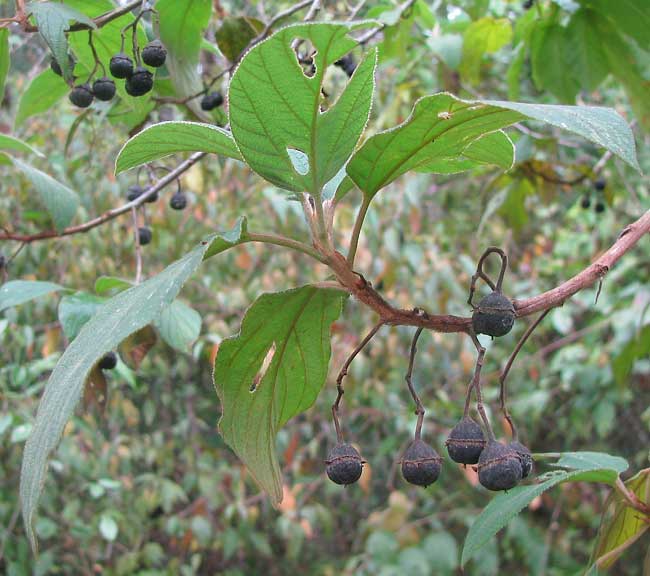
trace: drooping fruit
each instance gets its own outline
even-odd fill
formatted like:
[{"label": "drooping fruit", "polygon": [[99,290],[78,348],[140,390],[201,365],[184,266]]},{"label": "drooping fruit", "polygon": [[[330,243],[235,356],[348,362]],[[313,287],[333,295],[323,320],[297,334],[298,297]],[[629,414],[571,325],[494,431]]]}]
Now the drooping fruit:
[{"label": "drooping fruit", "polygon": [[143,194],[144,190],[144,188],[136,184],[129,187],[127,191],[127,200],[130,202],[136,199]]},{"label": "drooping fruit", "polygon": [[170,207],[175,210],[184,210],[187,205],[187,199],[186,195],[182,192],[175,192],[170,199]]},{"label": "drooping fruit", "polygon": [[87,108],[92,104],[94,97],[89,84],[86,83],[75,86],[69,94],[69,99],[72,104],[78,107],[83,108]]},{"label": "drooping fruit", "polygon": [[143,67],[137,67],[131,76],[126,80],[125,87],[126,92],[131,96],[138,97],[147,93],[153,88],[153,75],[150,71]]},{"label": "drooping fruit", "polygon": [[134,67],[132,59],[124,53],[118,53],[111,58],[109,65],[109,69],[113,77],[120,79],[125,79],[129,78],[133,75]]},{"label": "drooping fruit", "polygon": [[148,245],[152,239],[152,232],[150,228],[146,227],[138,227],[138,234],[139,244],[142,246]]},{"label": "drooping fruit", "polygon": [[512,448],[494,440],[489,442],[481,454],[478,464],[478,473],[479,481],[487,490],[496,491],[508,490],[516,486],[522,478],[522,464],[519,456]]},{"label": "drooping fruit", "polygon": [[598,201],[595,206],[595,212],[597,213],[601,213],[605,211],[605,203],[601,201]]},{"label": "drooping fruit", "polygon": [[351,445],[347,443],[338,443],[332,450],[328,457],[326,471],[329,478],[335,483],[341,485],[346,485],[354,483],[360,478],[362,471],[363,461],[358,451]]},{"label": "drooping fruit", "polygon": [[522,473],[522,478],[526,478],[531,472],[533,468],[533,460],[531,452],[526,446],[521,443],[517,441],[512,441],[508,446],[518,454],[521,463]]},{"label": "drooping fruit", "polygon": [[584,195],[581,200],[581,207],[584,209],[588,209],[591,205],[591,199],[588,195]]},{"label": "drooping fruit", "polygon": [[201,101],[201,106],[202,110],[206,111],[210,111],[222,105],[224,101],[222,94],[219,92],[212,92],[205,95],[204,96]]},{"label": "drooping fruit", "polygon": [[141,54],[142,60],[149,66],[157,68],[163,66],[166,60],[167,52],[165,48],[159,40],[154,40],[144,47]]},{"label": "drooping fruit", "polygon": [[93,84],[92,91],[94,95],[98,100],[105,101],[110,101],[114,96],[116,91],[116,87],[114,81],[107,77],[101,77],[103,78],[96,79]]},{"label": "drooping fruit", "polygon": [[148,196],[145,202],[149,203],[153,203],[157,201],[159,197],[159,192],[157,191],[152,194],[153,195]]},{"label": "drooping fruit", "polygon": [[117,363],[117,357],[115,353],[111,351],[104,355],[100,360],[98,364],[98,367],[103,370],[110,370],[114,369]]},{"label": "drooping fruit", "polygon": [[401,463],[402,474],[405,480],[414,485],[426,487],[433,483],[438,479],[441,469],[441,459],[436,450],[420,439],[415,439],[409,446],[404,453]]},{"label": "drooping fruit", "polygon": [[469,417],[465,417],[457,423],[451,431],[448,438],[445,443],[450,457],[453,461],[463,464],[476,464],[486,444],[486,441],[482,429],[478,423]]},{"label": "drooping fruit", "polygon": [[485,334],[494,337],[502,336],[510,332],[514,324],[515,316],[515,310],[512,302],[500,292],[495,291],[482,299],[478,304],[473,313],[472,320],[473,330],[478,334]]},{"label": "drooping fruit", "polygon": [[603,178],[597,178],[599,179],[595,180],[593,184],[595,189],[598,191],[603,191],[606,187],[607,183],[605,179]]}]

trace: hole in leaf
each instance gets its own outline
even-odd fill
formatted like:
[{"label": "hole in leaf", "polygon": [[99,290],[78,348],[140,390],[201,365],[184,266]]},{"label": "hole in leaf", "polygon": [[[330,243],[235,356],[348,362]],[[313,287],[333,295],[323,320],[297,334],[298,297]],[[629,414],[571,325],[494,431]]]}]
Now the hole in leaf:
[{"label": "hole in leaf", "polygon": [[317,52],[313,44],[309,40],[302,38],[294,38],[291,43],[291,47],[294,52],[297,62],[305,76],[311,79],[316,73],[315,57]]},{"label": "hole in leaf", "polygon": [[287,148],[287,152],[290,159],[293,167],[298,174],[304,176],[308,174],[310,169],[309,164],[309,157],[303,152],[299,150],[291,148]]},{"label": "hole in leaf", "polygon": [[252,393],[256,392],[260,383],[264,377],[267,371],[271,364],[276,350],[275,341],[268,350],[260,368],[258,372],[253,379],[249,391]]}]

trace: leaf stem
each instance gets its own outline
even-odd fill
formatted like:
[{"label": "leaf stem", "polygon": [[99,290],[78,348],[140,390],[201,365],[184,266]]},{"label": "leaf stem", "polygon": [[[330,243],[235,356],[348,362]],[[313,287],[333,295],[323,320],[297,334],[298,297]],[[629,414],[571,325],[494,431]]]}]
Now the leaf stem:
[{"label": "leaf stem", "polygon": [[273,234],[247,233],[249,241],[271,244],[286,247],[291,249],[308,255],[322,263],[327,265],[327,262],[323,256],[315,249],[301,242],[281,235]]},{"label": "leaf stem", "polygon": [[355,222],[351,238],[349,251],[347,257],[347,261],[350,267],[353,267],[358,245],[360,235],[364,220],[370,204],[371,199],[364,194],[362,203],[359,209]]}]

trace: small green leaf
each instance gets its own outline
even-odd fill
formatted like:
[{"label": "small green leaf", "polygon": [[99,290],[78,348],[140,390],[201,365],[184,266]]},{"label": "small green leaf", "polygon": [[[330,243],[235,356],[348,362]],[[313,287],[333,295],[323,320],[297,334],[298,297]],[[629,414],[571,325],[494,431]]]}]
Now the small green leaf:
[{"label": "small green leaf", "polygon": [[64,96],[68,94],[69,88],[63,80],[48,68],[32,79],[25,91],[21,94],[15,121],[15,125],[19,126],[29,117],[39,114],[48,110]]},{"label": "small green leaf", "polygon": [[164,309],[160,316],[154,323],[156,328],[164,340],[172,347],[182,352],[187,352],[189,347],[199,336],[201,328],[201,316],[197,311],[180,301],[175,300],[171,305]]},{"label": "small green leaf", "polygon": [[218,46],[222,53],[229,61],[234,62],[249,44],[264,28],[264,24],[258,20],[247,17],[227,17],[222,20],[220,26],[215,33],[215,38]]},{"label": "small green leaf", "polygon": [[504,18],[500,19],[486,17],[478,20],[470,25],[465,32],[463,42],[463,51],[461,67],[461,74],[474,83],[478,83],[480,74],[480,65],[483,55],[496,52],[511,41],[513,33],[510,21]]},{"label": "small green leaf", "polygon": [[330,356],[330,326],[339,316],[342,308],[343,294],[339,291],[306,286],[292,290],[260,296],[246,313],[238,335],[223,341],[220,345],[215,362],[214,375],[215,387],[220,398],[223,412],[218,428],[225,440],[242,460],[259,486],[269,494],[275,506],[282,500],[281,475],[275,451],[275,439],[277,432],[289,419],[310,407],[318,396],[327,375]]},{"label": "small green leaf", "polygon": [[619,474],[625,472],[629,466],[628,462],[623,458],[604,453],[584,451],[586,452],[570,452],[562,453],[561,458],[554,465],[558,467],[579,470],[586,470],[603,469],[612,470]]},{"label": "small green leaf", "polygon": [[3,100],[5,88],[5,84],[10,65],[9,29],[3,27],[0,31],[0,102]]},{"label": "small green leaf", "polygon": [[54,283],[43,281],[35,281],[15,280],[4,283],[0,287],[0,311],[22,304],[53,292],[65,290],[64,287]]},{"label": "small green leaf", "polygon": [[236,159],[242,159],[230,134],[227,130],[207,124],[191,122],[176,121],[159,123],[145,129],[126,142],[116,158],[116,174],[152,161],[180,152],[195,152],[199,151],[217,154]]},{"label": "small green leaf", "polygon": [[24,152],[34,154],[40,157],[44,157],[44,155],[40,152],[21,140],[5,134],[0,134],[0,149],[7,150],[12,150],[20,152]]},{"label": "small green leaf", "polygon": [[58,310],[58,318],[65,335],[70,341],[76,337],[83,326],[95,314],[98,309],[105,301],[106,299],[83,292],[77,292],[77,293],[65,296],[60,300]]},{"label": "small green leaf", "polygon": [[119,292],[131,287],[132,283],[126,280],[120,278],[108,276],[101,276],[96,281],[94,287],[96,294],[105,294],[114,290]]},{"label": "small green leaf", "polygon": [[69,225],[75,214],[79,203],[79,197],[74,191],[59,182],[47,174],[19,160],[14,158],[13,161],[16,167],[20,169],[31,182],[52,219],[57,230],[60,231]]}]

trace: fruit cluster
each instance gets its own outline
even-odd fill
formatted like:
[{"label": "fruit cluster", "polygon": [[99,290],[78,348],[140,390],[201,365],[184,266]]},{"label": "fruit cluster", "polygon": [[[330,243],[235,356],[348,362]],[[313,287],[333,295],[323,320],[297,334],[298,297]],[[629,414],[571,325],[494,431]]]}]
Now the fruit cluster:
[{"label": "fruit cluster", "polygon": [[[594,208],[595,212],[599,214],[604,212],[606,207],[604,199],[602,196],[606,187],[607,183],[604,178],[599,178],[592,182],[593,187],[596,194],[597,198]],[[580,205],[584,209],[589,209],[591,206],[591,195],[587,193],[583,195]]]},{"label": "fruit cluster", "polygon": [[111,74],[114,78],[125,80],[125,90],[130,96],[137,97],[143,96],[153,88],[153,73],[141,64],[143,63],[152,68],[158,68],[164,65],[166,60],[167,52],[165,48],[159,40],[153,40],[144,47],[140,54],[134,44],[134,59],[123,52],[114,55],[110,60],[109,67]]}]

